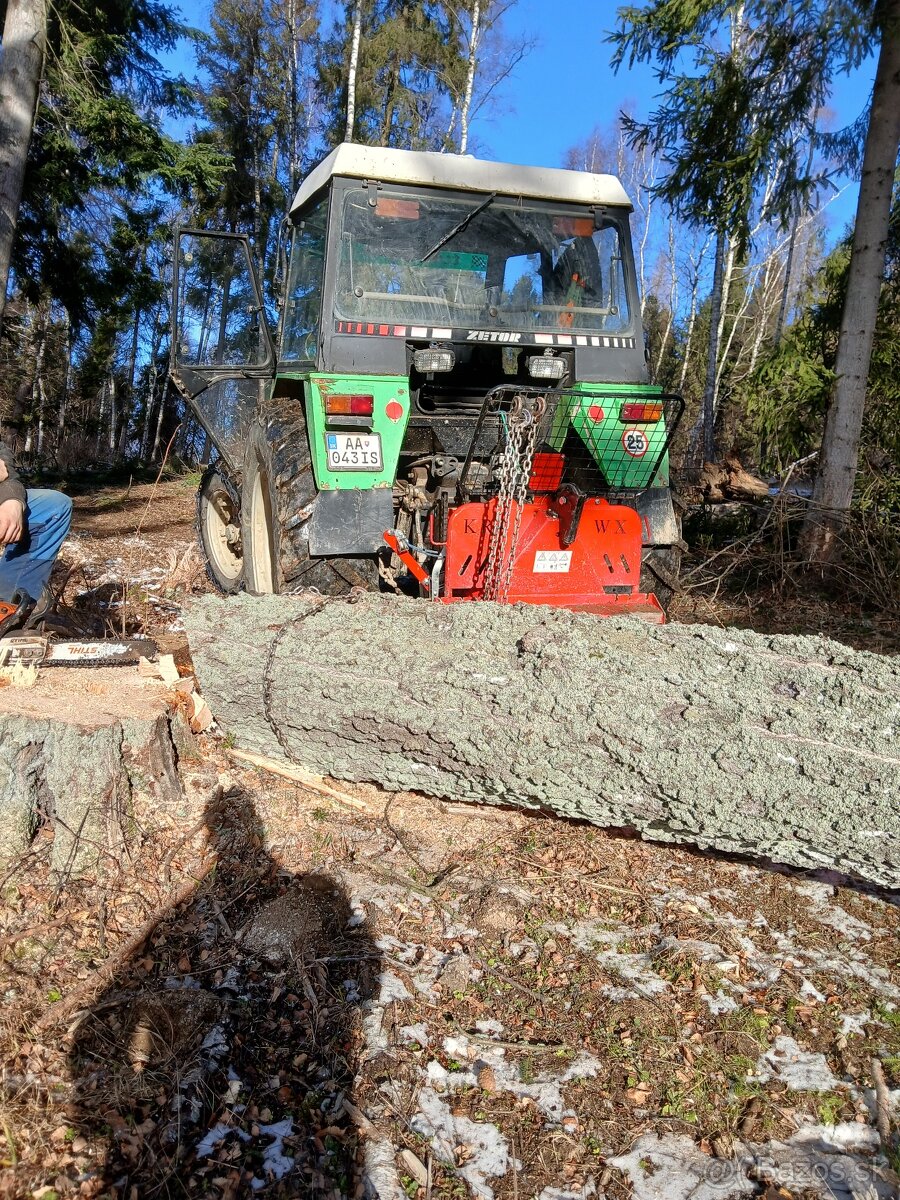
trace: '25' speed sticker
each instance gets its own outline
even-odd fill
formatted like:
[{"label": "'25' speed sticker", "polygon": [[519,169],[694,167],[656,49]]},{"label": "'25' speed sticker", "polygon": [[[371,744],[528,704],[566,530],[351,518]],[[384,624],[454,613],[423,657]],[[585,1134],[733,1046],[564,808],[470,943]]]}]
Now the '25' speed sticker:
[{"label": "'25' speed sticker", "polygon": [[635,458],[642,458],[647,452],[649,448],[649,439],[644,430],[637,428],[628,428],[623,431],[621,440],[623,448],[627,454]]}]

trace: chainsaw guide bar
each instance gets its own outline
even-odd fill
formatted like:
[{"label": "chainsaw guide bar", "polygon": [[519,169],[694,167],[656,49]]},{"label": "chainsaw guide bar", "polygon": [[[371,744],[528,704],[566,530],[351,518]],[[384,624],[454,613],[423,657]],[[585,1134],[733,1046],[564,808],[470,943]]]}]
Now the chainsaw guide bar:
[{"label": "chainsaw guide bar", "polygon": [[140,657],[152,657],[156,652],[156,645],[148,639],[135,639],[122,641],[84,640],[73,640],[62,642],[52,642],[49,638],[39,635],[26,634],[9,636],[0,640],[0,669],[19,666],[34,667],[55,666],[66,667],[86,667],[135,665]]}]

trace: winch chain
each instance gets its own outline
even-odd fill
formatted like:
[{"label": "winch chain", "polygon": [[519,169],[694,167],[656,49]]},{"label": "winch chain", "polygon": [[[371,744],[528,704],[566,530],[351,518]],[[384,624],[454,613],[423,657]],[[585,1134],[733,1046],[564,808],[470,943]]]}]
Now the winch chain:
[{"label": "winch chain", "polygon": [[526,500],[538,433],[546,408],[546,400],[541,396],[530,398],[530,403],[521,395],[515,397],[507,417],[506,442],[504,453],[498,468],[498,489],[489,545],[488,560],[485,575],[484,598],[500,603],[507,601],[520,530],[523,507]]}]

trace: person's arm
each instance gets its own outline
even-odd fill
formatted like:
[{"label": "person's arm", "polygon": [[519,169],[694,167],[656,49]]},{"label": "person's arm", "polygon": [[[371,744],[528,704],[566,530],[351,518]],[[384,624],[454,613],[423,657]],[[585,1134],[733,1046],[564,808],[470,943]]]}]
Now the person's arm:
[{"label": "person's arm", "polygon": [[24,506],[26,499],[26,493],[15,465],[14,455],[8,446],[0,441],[0,504],[10,499],[16,499]]},{"label": "person's arm", "polygon": [[24,511],[26,496],[25,489],[16,470],[13,453],[4,443],[0,442],[0,546],[18,541],[22,535]]}]

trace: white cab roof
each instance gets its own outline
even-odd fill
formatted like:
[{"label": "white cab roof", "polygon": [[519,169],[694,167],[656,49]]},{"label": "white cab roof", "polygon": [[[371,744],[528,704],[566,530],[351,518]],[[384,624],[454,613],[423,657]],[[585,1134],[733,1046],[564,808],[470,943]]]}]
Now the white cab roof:
[{"label": "white cab roof", "polygon": [[401,150],[343,142],[314,168],[300,186],[291,208],[292,214],[301,208],[334,176],[446,188],[540,199],[565,201],[588,205],[632,206],[619,180],[611,175],[493,162],[460,155]]}]

